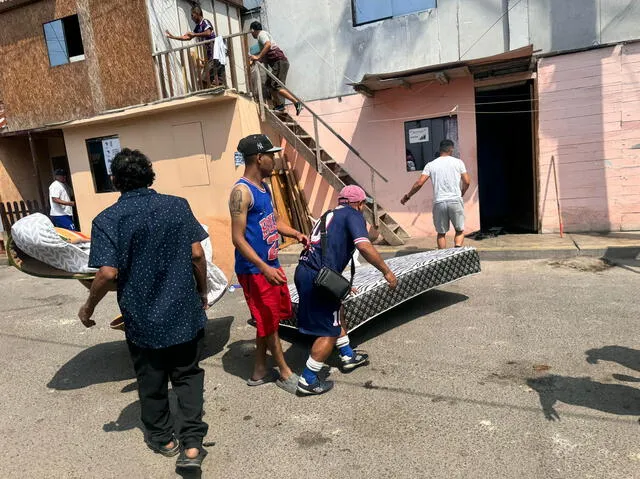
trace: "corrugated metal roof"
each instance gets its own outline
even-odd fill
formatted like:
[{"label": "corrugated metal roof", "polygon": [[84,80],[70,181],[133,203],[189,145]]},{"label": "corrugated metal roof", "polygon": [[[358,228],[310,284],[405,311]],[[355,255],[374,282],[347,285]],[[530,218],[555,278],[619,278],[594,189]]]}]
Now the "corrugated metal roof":
[{"label": "corrugated metal roof", "polygon": [[522,67],[526,68],[533,53],[533,45],[524,47],[497,55],[470,60],[465,60],[422,67],[403,71],[384,73],[365,74],[359,83],[349,83],[357,91],[363,90],[374,91],[398,87],[435,79],[440,75],[444,74],[449,78],[455,78],[491,70],[494,65],[509,62],[514,62],[522,63]]}]

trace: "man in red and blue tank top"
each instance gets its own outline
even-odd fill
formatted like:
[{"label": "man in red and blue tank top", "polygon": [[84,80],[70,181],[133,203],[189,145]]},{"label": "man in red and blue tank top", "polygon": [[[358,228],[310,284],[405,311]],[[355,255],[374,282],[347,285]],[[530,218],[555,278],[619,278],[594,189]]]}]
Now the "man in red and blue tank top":
[{"label": "man in red and blue tank top", "polygon": [[[285,361],[278,333],[279,321],[292,317],[292,307],[286,277],[278,261],[279,234],[295,238],[304,245],[308,246],[308,238],[279,219],[273,207],[271,195],[264,181],[271,175],[275,164],[274,153],[282,149],[273,145],[267,136],[256,134],[243,138],[238,145],[238,151],[244,156],[245,168],[243,177],[234,185],[230,197],[229,205],[232,223],[232,238],[235,249],[235,270],[257,330],[256,341],[257,350],[253,373],[246,383],[250,386],[256,386],[275,381],[277,385],[295,395],[299,378],[291,370]],[[266,367],[266,356],[268,348],[279,369],[279,373]]]}]

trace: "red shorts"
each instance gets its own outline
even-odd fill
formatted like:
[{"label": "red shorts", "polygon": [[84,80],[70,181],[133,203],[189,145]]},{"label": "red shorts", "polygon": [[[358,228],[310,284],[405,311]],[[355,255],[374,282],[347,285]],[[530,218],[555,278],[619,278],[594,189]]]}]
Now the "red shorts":
[{"label": "red shorts", "polygon": [[[263,337],[271,335],[277,331],[281,320],[292,318],[292,306],[289,291],[287,284],[279,285],[271,285],[262,274],[239,274],[238,280],[243,289],[244,295],[251,314],[256,323],[258,337]],[[284,276],[284,271],[281,270]]]}]

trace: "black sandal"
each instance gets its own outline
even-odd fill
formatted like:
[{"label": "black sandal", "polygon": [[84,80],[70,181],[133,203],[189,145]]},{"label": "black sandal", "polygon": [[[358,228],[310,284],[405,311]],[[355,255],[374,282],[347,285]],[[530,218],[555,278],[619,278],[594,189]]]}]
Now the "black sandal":
[{"label": "black sandal", "polygon": [[[149,441],[147,441],[147,446],[151,449],[156,453],[160,454],[166,457],[171,457],[176,455],[180,450],[180,444],[178,439],[172,434],[172,438],[166,443],[164,445],[160,443]],[[173,442],[174,446],[171,448],[165,447],[169,442]]]},{"label": "black sandal", "polygon": [[191,458],[187,457],[184,449],[180,452],[180,456],[178,458],[176,462],[176,468],[185,469],[200,469],[204,459],[208,453],[202,446],[199,450],[199,454],[195,458]]}]

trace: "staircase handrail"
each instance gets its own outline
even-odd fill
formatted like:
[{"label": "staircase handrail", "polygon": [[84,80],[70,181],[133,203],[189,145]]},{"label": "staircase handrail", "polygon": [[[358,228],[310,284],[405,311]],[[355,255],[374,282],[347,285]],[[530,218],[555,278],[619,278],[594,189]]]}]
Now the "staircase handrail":
[{"label": "staircase handrail", "polygon": [[[311,114],[314,120],[318,121],[323,125],[337,138],[354,154],[364,163],[368,166],[372,173],[374,173],[381,178],[384,182],[388,182],[388,179],[383,175],[365,159],[361,156],[359,152],[316,113],[302,100],[290,90],[288,90],[295,99],[302,104],[307,111]],[[256,62],[259,68],[260,68],[274,81],[282,87],[286,89],[286,85],[270,72],[261,62]]]}]

